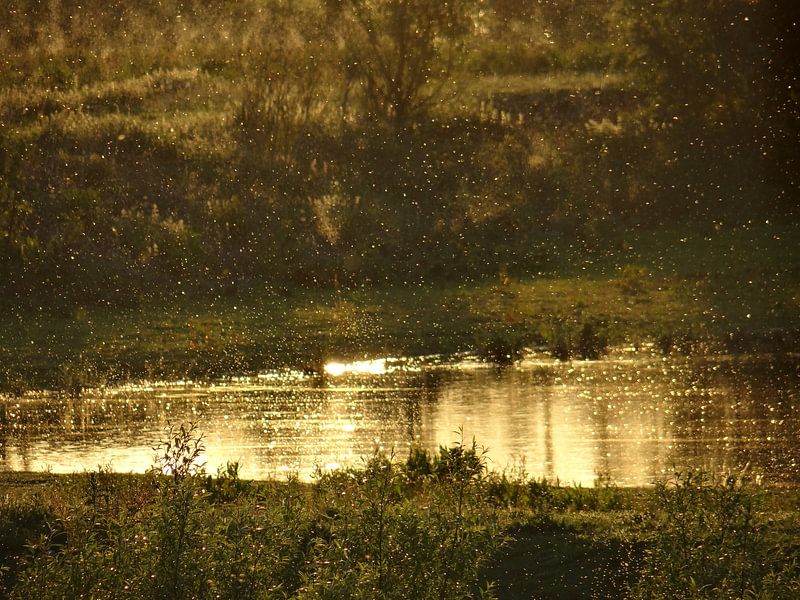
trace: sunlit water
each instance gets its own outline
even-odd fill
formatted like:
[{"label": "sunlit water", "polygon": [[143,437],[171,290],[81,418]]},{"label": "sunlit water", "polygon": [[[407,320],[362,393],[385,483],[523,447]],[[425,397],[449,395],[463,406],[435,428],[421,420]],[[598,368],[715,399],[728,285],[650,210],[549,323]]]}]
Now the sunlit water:
[{"label": "sunlit water", "polygon": [[316,471],[356,465],[377,449],[403,459],[414,442],[432,450],[463,438],[486,447],[489,466],[590,486],[599,476],[622,485],[642,485],[668,476],[674,469],[700,466],[722,472],[745,470],[775,483],[800,483],[800,357],[760,357],[662,358],[654,355],[620,353],[604,361],[565,364],[533,357],[512,368],[496,369],[471,360],[384,359],[354,363],[328,363],[323,375],[281,372],[207,383],[162,383],[87,391],[79,400],[48,394],[0,399],[0,469],[75,472],[109,466],[120,472],[145,472],[154,460],[153,446],[163,438],[167,423],[196,422],[205,435],[207,469],[212,472],[229,461],[239,461],[244,476],[255,478],[280,477],[293,473],[309,479]]}]

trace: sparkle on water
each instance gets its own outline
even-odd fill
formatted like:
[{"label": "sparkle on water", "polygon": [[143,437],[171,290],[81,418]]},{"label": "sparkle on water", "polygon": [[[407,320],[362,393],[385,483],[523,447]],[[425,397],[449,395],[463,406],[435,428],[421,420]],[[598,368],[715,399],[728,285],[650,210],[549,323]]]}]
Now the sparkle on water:
[{"label": "sparkle on water", "polygon": [[329,375],[336,377],[348,374],[367,374],[378,375],[385,374],[387,370],[387,359],[381,359],[358,361],[348,363],[336,362],[329,362],[324,365],[324,372]]},{"label": "sparkle on water", "polygon": [[622,485],[641,485],[669,475],[675,467],[701,466],[718,470],[749,469],[774,481],[798,481],[800,417],[798,411],[800,357],[756,357],[664,358],[648,353],[620,352],[604,361],[561,363],[534,355],[514,367],[497,370],[466,355],[445,361],[440,357],[394,358],[326,364],[321,375],[285,370],[212,382],[158,382],[87,391],[79,400],[46,393],[0,398],[0,469],[70,472],[109,466],[118,471],[146,471],[154,461],[153,447],[163,438],[167,423],[196,422],[205,434],[207,467],[211,473],[230,460],[240,462],[244,477],[281,477],[291,472],[310,479],[317,469],[329,470],[356,464],[377,449],[403,457],[413,443],[432,450],[458,440],[457,431],[487,447],[491,469],[512,469],[589,486],[600,475]]}]

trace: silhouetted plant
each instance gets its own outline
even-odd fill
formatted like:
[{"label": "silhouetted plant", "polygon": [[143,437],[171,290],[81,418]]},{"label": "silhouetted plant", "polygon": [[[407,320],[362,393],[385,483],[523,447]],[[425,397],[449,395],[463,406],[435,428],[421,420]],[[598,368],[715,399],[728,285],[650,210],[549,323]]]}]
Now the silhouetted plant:
[{"label": "silhouetted plant", "polygon": [[156,545],[158,552],[150,568],[153,575],[151,592],[154,598],[177,599],[193,595],[206,583],[198,580],[196,569],[198,557],[196,553],[199,547],[196,543],[200,533],[200,497],[203,492],[201,487],[203,468],[198,462],[204,450],[203,436],[199,433],[195,424],[182,424],[177,428],[170,426],[166,440],[154,448],[156,454],[153,475],[160,499],[159,511],[155,514],[156,526]]},{"label": "silhouetted plant", "polygon": [[241,479],[239,461],[228,462],[224,468],[220,467],[215,478],[210,475],[206,476],[205,487],[210,502],[217,502],[221,503],[234,501],[241,496],[247,494],[251,489],[249,483]]},{"label": "silhouetted plant", "polygon": [[581,359],[590,360],[596,360],[602,357],[606,353],[608,345],[607,339],[602,326],[598,321],[592,320],[587,320],[582,325],[578,337],[576,347],[576,353]]},{"label": "silhouetted plant", "polygon": [[604,325],[600,321],[591,319],[580,322],[570,321],[562,319],[556,319],[552,324],[548,338],[548,351],[555,358],[562,361],[566,361],[576,357],[583,360],[596,360],[600,358],[607,352],[608,343]]},{"label": "silhouetted plant", "polygon": [[478,355],[483,359],[501,366],[512,364],[522,357],[525,349],[527,336],[522,332],[508,326],[499,326],[493,328],[478,341]]},{"label": "silhouetted plant", "polygon": [[433,462],[430,454],[426,449],[417,445],[414,445],[410,448],[408,457],[405,464],[405,470],[406,474],[412,481],[429,476],[434,472]]},{"label": "silhouetted plant", "polygon": [[569,327],[561,320],[557,320],[551,328],[548,340],[548,353],[559,361],[566,362],[572,358],[574,351],[572,337],[572,333]]},{"label": "silhouetted plant", "polygon": [[414,0],[410,2],[347,0],[326,0],[326,6],[342,27],[342,34],[346,45],[345,78],[350,86],[360,79],[367,113],[385,121],[397,128],[403,128],[430,108],[461,55],[459,42],[473,27],[472,14],[475,5],[472,0],[459,0],[443,3],[426,0]]},{"label": "silhouetted plant", "polygon": [[[502,538],[497,534],[489,507],[477,489],[485,467],[475,445],[468,447],[458,444],[441,450],[434,463],[432,478],[419,473],[411,490],[406,486],[402,471],[386,457],[376,453],[366,464],[365,469],[324,475],[318,484],[339,510],[328,520],[327,533],[314,545],[312,577],[308,581],[303,598],[462,598],[479,592],[480,569]],[[412,453],[414,466],[427,474],[432,463],[426,452]],[[415,497],[423,499],[423,507]]]}]

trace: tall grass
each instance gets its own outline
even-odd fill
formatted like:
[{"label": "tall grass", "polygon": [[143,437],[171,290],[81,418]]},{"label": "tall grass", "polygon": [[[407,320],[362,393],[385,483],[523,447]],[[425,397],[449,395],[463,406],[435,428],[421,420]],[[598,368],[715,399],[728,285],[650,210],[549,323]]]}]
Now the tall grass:
[{"label": "tall grass", "polygon": [[[38,527],[43,534],[32,542],[24,570],[17,572],[10,598],[70,598],[87,597],[172,599],[189,598],[461,598],[480,593],[480,570],[501,540],[493,508],[481,494],[486,465],[474,447],[457,446],[441,450],[433,475],[410,480],[407,471],[390,458],[376,453],[362,468],[320,475],[313,487],[296,483],[252,485],[240,481],[236,464],[210,478],[202,466],[203,438],[192,425],[170,430],[148,478],[120,478],[102,470],[84,475],[70,490],[67,501],[53,504],[49,516]],[[4,506],[3,517],[13,520],[15,513]]]},{"label": "tall grass", "polygon": [[688,471],[676,474],[672,480],[658,484],[649,516],[650,546],[643,565],[641,579],[632,588],[632,597],[645,599],[710,598],[795,598],[800,592],[800,578],[796,515],[781,520],[765,512],[764,493],[745,477],[729,476],[721,480],[706,472]]},{"label": "tall grass", "polygon": [[[320,473],[311,485],[290,478],[284,482],[241,481],[236,463],[210,476],[202,467],[203,438],[194,426],[170,428],[148,476],[122,476],[103,469],[62,480],[58,489],[24,499],[0,499],[0,590],[12,599],[43,598],[294,598],[433,599],[492,598],[495,594],[489,572],[502,579],[505,570],[538,578],[533,568],[552,569],[559,556],[521,566],[511,553],[503,565],[504,548],[541,554],[540,541],[552,537],[553,548],[574,556],[570,544],[587,544],[588,560],[607,572],[592,574],[596,597],[669,598],[796,598],[800,583],[797,505],[740,478],[717,479],[701,471],[681,474],[650,492],[622,489],[600,478],[594,488],[566,487],[521,473],[488,474],[481,448],[461,441],[433,453],[414,447],[404,463],[377,451],[358,468]],[[532,589],[520,582],[500,581],[498,589]]]}]

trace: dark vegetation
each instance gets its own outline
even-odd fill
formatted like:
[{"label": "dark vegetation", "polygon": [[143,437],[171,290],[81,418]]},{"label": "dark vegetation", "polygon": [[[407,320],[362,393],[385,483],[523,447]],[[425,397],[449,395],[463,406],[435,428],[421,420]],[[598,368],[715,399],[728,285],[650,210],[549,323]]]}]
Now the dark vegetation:
[{"label": "dark vegetation", "polygon": [[[0,392],[52,387],[78,396],[84,386],[132,377],[210,376],[287,365],[316,370],[327,357],[472,350],[497,363],[514,362],[526,348],[541,347],[560,360],[600,358],[610,345],[653,343],[659,352],[798,350],[798,188],[797,9],[787,0],[598,0],[560,1],[472,0],[239,0],[6,0],[0,12]],[[192,429],[173,430],[150,475],[128,476],[100,471],[66,477],[3,475],[0,482],[0,593],[16,598],[428,598],[573,596],[660,598],[798,598],[797,498],[735,478],[716,481],[707,474],[686,473],[652,491],[567,488],[543,481],[487,473],[478,448],[464,444],[441,449],[436,457],[415,450],[405,464],[377,454],[357,469],[320,475],[314,484],[242,481],[235,465],[212,477],[195,466],[203,444]]]},{"label": "dark vegetation", "polygon": [[102,470],[69,476],[4,475],[0,481],[0,590],[11,598],[416,598],[794,598],[800,589],[797,495],[761,487],[741,476],[718,480],[705,473],[687,472],[651,490],[621,489],[600,480],[595,488],[566,487],[518,474],[488,474],[481,450],[473,443],[441,447],[437,456],[413,448],[405,463],[376,453],[359,468],[319,474],[313,483],[242,481],[235,463],[211,477],[199,466],[204,442],[192,426],[171,429],[148,475],[121,475]]},{"label": "dark vegetation", "polygon": [[[788,3],[736,0],[706,2],[615,0],[565,2],[304,0],[290,3],[262,0],[240,2],[11,0],[5,4],[0,37],[0,299],[3,311],[0,386],[7,391],[137,376],[201,375],[290,363],[293,367],[317,363],[333,346],[339,354],[472,349],[497,362],[512,361],[527,347],[544,345],[557,358],[595,358],[613,343],[655,342],[665,353],[715,346],[796,348],[798,324],[797,143],[796,20]],[[259,323],[241,323],[236,306],[258,311]]]},{"label": "dark vegetation", "polygon": [[0,147],[3,153],[0,216],[3,301],[26,306],[111,304],[130,305],[155,296],[234,294],[242,288],[349,287],[390,283],[469,281],[490,275],[526,276],[562,266],[557,256],[570,246],[625,255],[624,242],[667,227],[705,234],[788,218],[796,207],[796,104],[789,18],[770,2],[599,1],[530,3],[419,0],[369,3],[360,0],[131,3],[13,0],[6,5],[0,40]]}]

